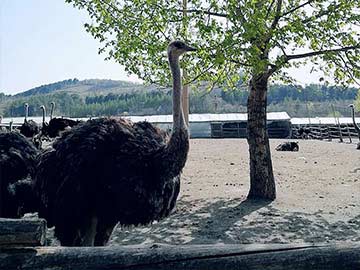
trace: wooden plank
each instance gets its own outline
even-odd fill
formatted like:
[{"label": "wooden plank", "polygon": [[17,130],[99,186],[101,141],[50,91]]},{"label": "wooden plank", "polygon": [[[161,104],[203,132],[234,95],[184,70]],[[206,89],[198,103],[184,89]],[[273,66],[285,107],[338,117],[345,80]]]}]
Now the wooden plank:
[{"label": "wooden plank", "polygon": [[44,245],[45,241],[46,233],[46,221],[42,219],[35,219],[37,220],[29,219],[8,219],[0,218],[0,247],[7,246],[39,246]]},{"label": "wooden plank", "polygon": [[248,245],[188,245],[174,246],[168,245],[134,246],[98,247],[67,247],[5,248],[0,249],[0,269],[17,269],[30,270],[55,269],[59,270],[64,269],[90,270],[115,269],[157,270],[166,269],[177,270],[181,269],[196,270],[225,270],[242,269],[251,270],[255,269],[270,270],[276,269],[309,270],[327,270],[334,269],[349,270],[360,269],[360,243],[344,243],[329,245],[284,245],[280,244]]}]

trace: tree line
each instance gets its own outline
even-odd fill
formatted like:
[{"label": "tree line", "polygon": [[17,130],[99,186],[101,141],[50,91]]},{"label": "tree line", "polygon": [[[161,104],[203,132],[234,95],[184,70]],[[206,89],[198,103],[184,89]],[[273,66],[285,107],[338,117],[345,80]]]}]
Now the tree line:
[{"label": "tree line", "polygon": [[[163,91],[157,90],[148,92],[142,91],[130,93],[118,94],[111,93],[104,95],[98,95],[82,97],[77,94],[71,94],[64,92],[45,95],[37,95],[17,98],[9,101],[5,107],[3,114],[8,117],[24,116],[24,102],[29,103],[29,115],[41,115],[40,105],[45,105],[49,110],[52,100],[56,103],[55,115],[62,115],[72,117],[106,116],[115,115],[122,115],[127,114],[134,115],[157,114],[171,114],[172,110],[172,100],[170,91]],[[268,99],[268,111],[286,111],[293,117],[308,117],[310,113],[313,116],[333,116],[329,103],[334,103],[337,107],[336,113],[339,115],[347,115],[346,104],[352,102],[356,99],[358,91],[356,88],[345,88],[337,86],[314,85],[304,87],[291,85],[272,85],[269,90]],[[246,107],[248,92],[240,88],[233,90],[226,90],[216,89],[209,93],[201,91],[191,91],[190,98],[190,113],[219,113],[246,112]]]}]

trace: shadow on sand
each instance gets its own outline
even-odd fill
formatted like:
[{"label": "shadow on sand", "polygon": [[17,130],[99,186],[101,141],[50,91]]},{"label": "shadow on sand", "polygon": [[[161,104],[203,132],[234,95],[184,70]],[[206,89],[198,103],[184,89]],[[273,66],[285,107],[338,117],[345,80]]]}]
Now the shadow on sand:
[{"label": "shadow on sand", "polygon": [[[171,216],[161,221],[147,226],[131,227],[122,227],[118,225],[113,232],[109,244],[110,245],[150,244],[154,243],[173,244],[208,244],[225,243],[229,244],[268,243],[311,243],[315,242],[320,243],[335,241],[360,241],[360,215],[348,220],[338,220],[331,222],[326,219],[328,213],[318,212],[311,214],[300,212],[285,212],[275,208],[269,201],[258,201],[248,200],[240,201],[240,199],[228,200],[218,198],[214,200],[198,200],[190,201],[182,200],[178,202],[177,209]],[[53,235],[53,229],[48,229],[48,245],[59,245]]]},{"label": "shadow on sand", "polygon": [[287,243],[345,241],[360,241],[360,215],[348,221],[340,220],[332,223],[326,220],[322,212],[311,214],[296,212],[283,212],[273,207],[270,202],[246,200],[239,203],[239,200],[229,200],[220,199],[209,201],[205,200],[187,201],[179,201],[176,212],[166,219],[148,226],[125,228],[118,226],[114,231],[109,245],[152,243],[181,244],[203,244],[226,243]]}]

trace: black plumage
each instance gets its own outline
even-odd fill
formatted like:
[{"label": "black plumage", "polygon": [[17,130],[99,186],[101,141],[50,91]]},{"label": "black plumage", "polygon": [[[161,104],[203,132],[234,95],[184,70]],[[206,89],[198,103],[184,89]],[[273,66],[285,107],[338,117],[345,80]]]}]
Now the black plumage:
[{"label": "black plumage", "polygon": [[60,136],[62,132],[71,128],[81,123],[82,123],[82,121],[74,120],[66,118],[53,118],[53,116],[55,108],[55,102],[51,102],[50,120],[49,123],[45,123],[45,117],[46,113],[45,106],[42,106],[43,112],[43,123],[42,132],[44,136],[49,136],[47,137],[54,138]]},{"label": "black plumage", "polygon": [[81,123],[81,121],[74,120],[65,118],[52,118],[43,130],[44,134],[45,135],[51,137],[49,138],[54,138],[60,136],[60,134],[64,131],[77,125]]},{"label": "black plumage", "polygon": [[34,189],[41,202],[39,216],[45,218],[50,226],[55,226],[55,235],[60,240],[61,244],[66,246],[89,245],[104,245],[107,241],[114,226],[119,222],[123,225],[131,225],[146,224],[169,215],[175,206],[180,187],[180,174],[185,164],[189,147],[188,131],[184,122],[181,106],[181,90],[180,69],[178,63],[178,59],[181,54],[192,49],[183,43],[177,41],[169,45],[168,55],[174,79],[173,103],[174,125],[171,136],[147,122],[134,123],[124,119],[103,118],[90,120],[67,131],[53,144],[53,148],[43,154],[38,165],[34,185]]},{"label": "black plumage", "polygon": [[[14,196],[14,189],[12,193],[9,192],[9,185],[13,184],[20,180],[27,178],[29,175],[33,175],[35,171],[36,160],[38,153],[38,151],[27,138],[20,134],[15,132],[10,132],[8,133],[0,133],[0,217],[18,217],[18,206],[23,203],[20,201],[22,196]],[[19,205],[16,205],[18,201]]]},{"label": "black plumage", "polygon": [[27,120],[21,125],[20,129],[20,133],[24,135],[24,136],[29,138],[34,136],[39,133],[39,128],[36,122],[32,120]]},{"label": "black plumage", "polygon": [[26,102],[24,106],[25,108],[25,117],[24,122],[20,128],[20,133],[29,138],[34,136],[39,133],[39,128],[36,122],[32,120],[28,120],[28,107],[29,107],[27,103]]},{"label": "black plumage", "polygon": [[[179,191],[180,182],[179,175],[185,163],[188,147],[187,134],[182,134],[182,138],[179,142],[176,156],[167,152],[167,144],[168,138],[165,133],[145,122],[134,124],[123,119],[102,118],[89,121],[81,126],[66,133],[53,145],[53,149],[44,154],[39,165],[35,183],[35,189],[43,203],[38,215],[47,219],[49,226],[55,225],[55,233],[63,245],[81,245],[92,218],[96,217],[99,226],[105,228],[113,228],[117,222],[126,225],[146,224],[154,220],[167,216],[173,208]],[[107,242],[109,235],[98,234],[95,240],[95,244],[102,245]]]},{"label": "black plumage", "polygon": [[280,144],[276,147],[277,152],[278,151],[299,151],[299,147],[298,142],[284,142]]}]

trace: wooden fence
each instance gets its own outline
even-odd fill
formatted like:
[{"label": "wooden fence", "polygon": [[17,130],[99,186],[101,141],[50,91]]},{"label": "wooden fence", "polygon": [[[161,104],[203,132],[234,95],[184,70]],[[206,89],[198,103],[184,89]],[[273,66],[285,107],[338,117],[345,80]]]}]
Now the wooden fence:
[{"label": "wooden fence", "polygon": [[[340,124],[336,125],[332,124],[331,125],[317,124],[313,124],[309,125],[292,125],[292,138],[298,138],[326,140],[338,139],[342,142],[345,140],[351,143],[356,142],[360,140],[359,136],[353,124]],[[307,129],[309,133],[305,134],[299,135],[299,128]]]},{"label": "wooden fence", "polygon": [[[265,270],[276,269],[281,270],[285,269],[300,270],[333,270],[337,269],[346,270],[360,269],[360,243],[307,244],[243,244],[189,245],[162,245],[164,244],[96,247],[44,247],[40,246],[28,247],[36,243],[43,245],[44,221],[38,220],[28,221],[0,219],[0,228],[4,228],[5,233],[0,230],[0,269],[13,270],[17,269],[30,270],[56,269],[61,270],[67,269],[90,270],[134,269],[139,270],[169,269],[176,270],[182,269],[191,270],[235,270],[253,270],[258,269]],[[26,242],[18,235],[26,235]],[[31,238],[30,244],[25,243]]]}]

